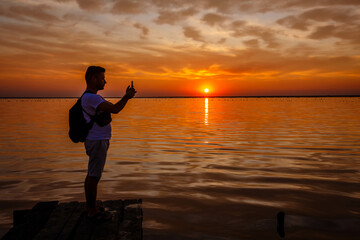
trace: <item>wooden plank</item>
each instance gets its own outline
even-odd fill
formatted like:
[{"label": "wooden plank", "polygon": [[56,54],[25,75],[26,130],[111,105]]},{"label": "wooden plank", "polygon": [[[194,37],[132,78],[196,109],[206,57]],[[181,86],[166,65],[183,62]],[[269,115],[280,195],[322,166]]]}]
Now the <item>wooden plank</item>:
[{"label": "wooden plank", "polygon": [[105,210],[110,212],[113,216],[111,221],[97,225],[91,237],[91,240],[116,240],[117,238],[118,230],[118,226],[120,222],[121,214],[123,203],[120,199],[115,201],[111,200],[112,201],[107,201],[102,203],[102,205],[105,209]]},{"label": "wooden plank", "polygon": [[120,223],[119,227],[118,238],[122,240],[141,240],[143,235],[142,227],[142,223],[143,215],[141,207],[141,201],[137,201],[137,206],[135,207],[129,207],[131,204],[132,206],[134,201],[129,201],[126,203],[132,203],[127,205],[129,206],[124,208],[124,218],[122,222]]},{"label": "wooden plank", "polygon": [[51,202],[40,202],[35,205],[30,212],[29,211],[23,219],[23,223],[19,224],[10,229],[9,232],[1,239],[6,240],[19,239],[23,240],[32,239],[40,230],[44,226],[53,210],[57,205],[59,201],[53,201]]},{"label": "wooden plank", "polygon": [[17,223],[2,239],[6,240],[19,239],[29,239],[40,240],[44,239],[71,240],[97,240],[138,239],[142,239],[142,218],[141,199],[133,200],[113,200],[104,202],[98,201],[98,205],[102,205],[105,209],[113,214],[113,219],[105,223],[100,223],[87,219],[85,209],[85,203],[74,202],[68,203],[62,203],[58,205],[58,202],[41,202],[35,205],[33,209],[16,213]]},{"label": "wooden plank", "polygon": [[127,206],[136,204],[137,205],[142,203],[142,199],[127,199],[123,201],[123,203],[124,207],[128,207]]},{"label": "wooden plank", "polygon": [[79,240],[89,240],[91,237],[96,226],[96,222],[87,219],[87,212],[83,211],[80,217],[79,216],[77,227],[72,235],[72,238],[70,239]]},{"label": "wooden plank", "polygon": [[59,236],[64,228],[65,225],[70,218],[76,208],[79,204],[79,202],[72,202],[68,203],[63,203],[58,205],[53,211],[49,218],[49,219],[45,225],[40,231],[34,238],[34,240],[55,239]]},{"label": "wooden plank", "polygon": [[13,212],[13,226],[17,226],[26,222],[26,215],[32,210],[16,210],[14,211]]},{"label": "wooden plank", "polygon": [[59,235],[57,239],[58,240],[64,240],[73,239],[73,236],[76,231],[77,227],[80,223],[81,217],[84,213],[85,207],[85,203],[78,203],[75,209],[63,228],[62,232]]}]

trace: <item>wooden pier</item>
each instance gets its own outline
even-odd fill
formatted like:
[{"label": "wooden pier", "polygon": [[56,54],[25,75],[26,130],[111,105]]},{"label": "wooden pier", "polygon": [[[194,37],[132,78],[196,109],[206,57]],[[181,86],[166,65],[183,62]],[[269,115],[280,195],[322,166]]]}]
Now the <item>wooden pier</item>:
[{"label": "wooden pier", "polygon": [[85,203],[81,202],[59,203],[58,201],[48,202],[39,202],[30,210],[26,210],[14,211],[14,223],[12,227],[1,240],[24,240],[28,239],[37,240],[45,240],[49,239],[64,240],[95,240],[99,239],[114,240],[138,240],[142,239],[142,223],[143,215],[141,206],[142,200],[137,198],[136,200],[122,200],[98,201],[98,205],[102,206],[112,214],[112,220],[102,223],[98,223],[87,218],[85,210]]}]

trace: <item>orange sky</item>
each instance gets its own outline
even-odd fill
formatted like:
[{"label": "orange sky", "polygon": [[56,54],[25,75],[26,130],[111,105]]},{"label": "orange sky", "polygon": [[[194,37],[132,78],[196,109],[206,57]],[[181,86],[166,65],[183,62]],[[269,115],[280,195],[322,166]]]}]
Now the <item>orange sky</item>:
[{"label": "orange sky", "polygon": [[0,7],[0,97],[23,96],[79,96],[85,87],[84,74],[88,65],[99,65],[105,67],[108,84],[101,94],[105,96],[122,96],[127,85],[133,80],[139,96],[203,96],[203,88],[210,88],[210,96],[298,95],[360,94],[360,0],[171,0],[2,0]]}]

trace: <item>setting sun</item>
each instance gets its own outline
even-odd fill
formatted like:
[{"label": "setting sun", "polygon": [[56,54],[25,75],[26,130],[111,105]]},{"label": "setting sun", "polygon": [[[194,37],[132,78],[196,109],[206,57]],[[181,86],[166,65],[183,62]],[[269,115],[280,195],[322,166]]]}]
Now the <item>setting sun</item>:
[{"label": "setting sun", "polygon": [[204,90],[205,93],[208,93],[209,91],[208,87],[207,89],[206,87]]}]

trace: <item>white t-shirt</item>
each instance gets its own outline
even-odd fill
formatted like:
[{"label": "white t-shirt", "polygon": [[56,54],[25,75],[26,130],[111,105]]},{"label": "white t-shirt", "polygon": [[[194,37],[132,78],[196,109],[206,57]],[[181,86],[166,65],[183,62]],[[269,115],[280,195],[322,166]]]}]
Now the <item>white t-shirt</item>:
[{"label": "white t-shirt", "polygon": [[[95,116],[98,105],[103,102],[106,101],[104,98],[97,94],[89,93],[85,93],[81,99],[81,103],[83,110],[84,117],[87,122],[91,122],[91,118],[87,115]],[[91,140],[104,140],[111,139],[111,125],[110,123],[102,127],[100,126],[95,122],[94,123],[92,127],[89,131],[88,135],[86,139]]]}]

